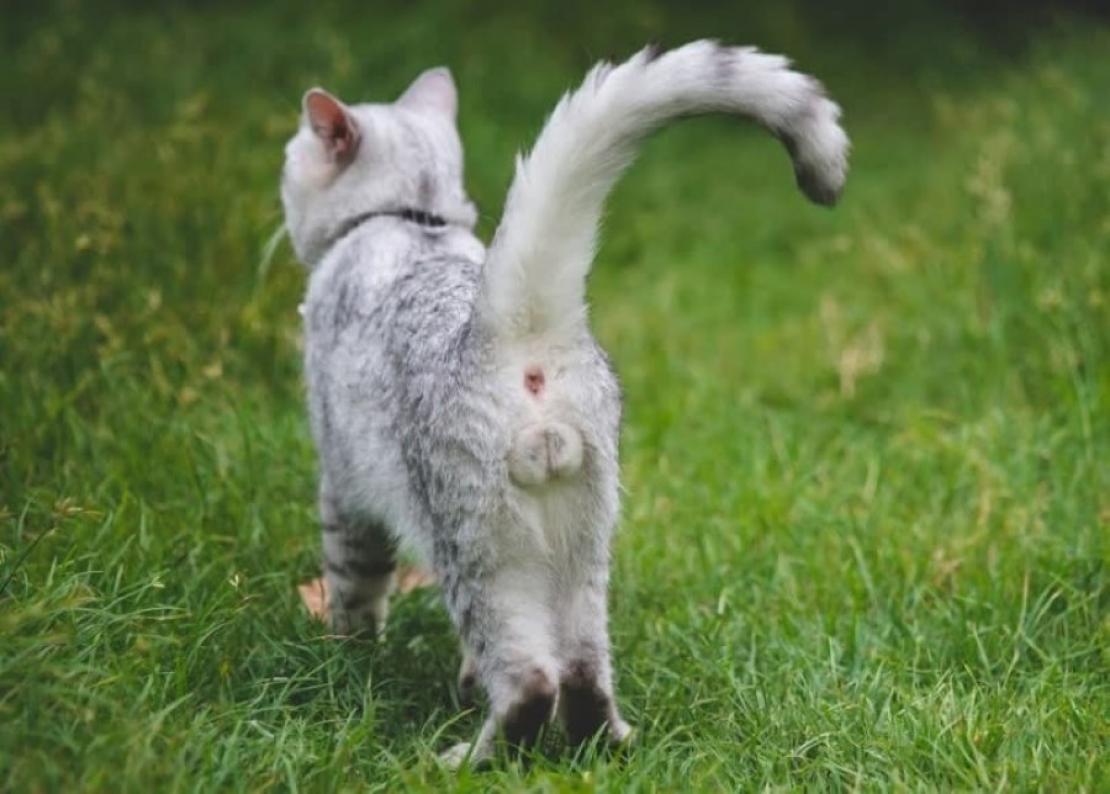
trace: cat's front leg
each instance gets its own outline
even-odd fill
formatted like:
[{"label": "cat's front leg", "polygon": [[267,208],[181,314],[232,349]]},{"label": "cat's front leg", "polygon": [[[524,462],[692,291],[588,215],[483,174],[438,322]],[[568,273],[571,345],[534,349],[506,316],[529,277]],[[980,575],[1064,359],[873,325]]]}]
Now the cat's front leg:
[{"label": "cat's front leg", "polygon": [[336,634],[376,636],[383,631],[388,614],[389,598],[394,588],[396,563],[394,542],[384,524],[369,520],[344,517],[331,504],[322,504],[322,542],[325,580],[327,584],[329,625]]}]

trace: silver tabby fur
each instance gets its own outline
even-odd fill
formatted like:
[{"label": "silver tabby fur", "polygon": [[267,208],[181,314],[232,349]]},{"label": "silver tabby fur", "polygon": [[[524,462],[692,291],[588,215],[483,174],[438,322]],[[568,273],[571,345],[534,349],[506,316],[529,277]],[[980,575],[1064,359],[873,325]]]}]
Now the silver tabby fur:
[{"label": "silver tabby fur", "polygon": [[646,49],[621,66],[601,65],[558,104],[529,156],[520,158],[501,224],[488,251],[472,232],[477,215],[463,188],[462,148],[455,128],[456,88],[447,69],[428,70],[395,103],[346,105],[318,88],[306,93],[302,126],[287,146],[281,191],[291,240],[311,274],[304,308],[309,411],[319,456],[322,537],[332,625],[337,632],[380,631],[385,624],[398,547],[406,547],[433,567],[464,651],[463,682],[479,682],[489,701],[490,715],[477,739],[444,754],[450,764],[489,758],[499,734],[513,746],[527,745],[556,713],[575,743],[602,732],[615,743],[630,735],[614,699],[607,612],[610,545],[618,515],[620,394],[616,376],[586,324],[585,287],[604,199],[648,132],[679,116],[707,112],[736,113],[753,119],[787,144],[801,189],[813,200],[832,204],[844,183],[848,142],[837,122],[839,111],[814,80],[796,72],[780,57],[704,41],[664,53]]}]

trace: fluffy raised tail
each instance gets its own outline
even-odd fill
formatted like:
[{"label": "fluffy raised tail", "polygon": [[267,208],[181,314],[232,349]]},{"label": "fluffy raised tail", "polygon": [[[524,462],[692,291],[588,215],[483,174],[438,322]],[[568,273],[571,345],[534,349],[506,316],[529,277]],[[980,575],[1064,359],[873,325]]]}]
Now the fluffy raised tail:
[{"label": "fluffy raised tail", "polygon": [[601,63],[591,71],[579,89],[562,97],[528,156],[519,157],[503,216],[487,256],[481,299],[481,316],[500,336],[512,338],[577,330],[585,320],[585,282],[595,253],[599,221],[606,196],[633,159],[642,138],[665,123],[687,115],[719,112],[742,115],[756,121],[784,143],[792,158],[799,188],[814,202],[832,205],[840,194],[847,170],[848,138],[838,123],[839,107],[824,95],[822,86],[812,77],[790,70],[788,59],[749,48],[724,47],[713,41],[698,41],[661,54],[647,48],[619,66]]}]

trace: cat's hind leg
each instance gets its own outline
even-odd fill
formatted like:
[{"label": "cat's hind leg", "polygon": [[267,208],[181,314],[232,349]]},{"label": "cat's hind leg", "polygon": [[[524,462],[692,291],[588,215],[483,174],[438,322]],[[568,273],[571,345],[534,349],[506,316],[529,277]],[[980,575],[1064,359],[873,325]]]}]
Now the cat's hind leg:
[{"label": "cat's hind leg", "polygon": [[580,745],[601,732],[611,744],[622,744],[631,736],[631,728],[620,716],[615,700],[608,629],[607,600],[607,565],[599,561],[592,571],[582,571],[582,577],[562,596],[565,606],[561,623],[560,650],[560,689],[559,712],[570,742]]},{"label": "cat's hind leg", "polygon": [[367,634],[372,636],[382,633],[388,615],[389,599],[394,588],[396,563],[394,541],[383,523],[367,519],[347,517],[321,499],[323,564],[328,596],[329,624],[335,633],[345,635]]},{"label": "cat's hind leg", "polygon": [[489,700],[490,714],[475,741],[454,746],[440,757],[445,764],[455,768],[467,759],[473,764],[487,760],[493,754],[499,734],[513,748],[527,748],[535,743],[543,728],[554,714],[558,692],[558,663],[554,653],[553,623],[549,609],[549,588],[545,571],[523,567],[495,575],[482,582],[460,582],[445,588],[451,612],[455,616],[466,647],[472,650],[474,667]]}]

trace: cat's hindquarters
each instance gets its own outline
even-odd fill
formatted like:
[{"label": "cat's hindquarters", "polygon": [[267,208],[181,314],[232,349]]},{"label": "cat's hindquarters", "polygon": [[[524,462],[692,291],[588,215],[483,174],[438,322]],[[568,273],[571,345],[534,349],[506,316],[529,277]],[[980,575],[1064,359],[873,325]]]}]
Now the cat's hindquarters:
[{"label": "cat's hindquarters", "polygon": [[574,481],[586,468],[595,473],[603,469],[615,470],[620,411],[620,392],[616,377],[605,356],[589,334],[584,333],[572,342],[554,340],[547,336],[509,342],[497,341],[493,347],[499,360],[497,386],[506,407],[507,439],[506,459],[508,476],[515,485],[527,489],[550,483]]},{"label": "cat's hindquarters", "polygon": [[510,476],[516,484],[525,487],[540,485],[552,479],[563,479],[571,477],[581,469],[583,458],[583,443],[581,433],[569,424],[558,421],[542,421],[528,424],[514,433],[508,457],[508,468]]}]

